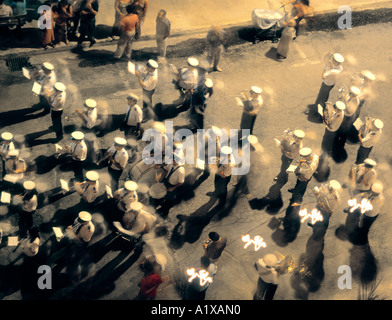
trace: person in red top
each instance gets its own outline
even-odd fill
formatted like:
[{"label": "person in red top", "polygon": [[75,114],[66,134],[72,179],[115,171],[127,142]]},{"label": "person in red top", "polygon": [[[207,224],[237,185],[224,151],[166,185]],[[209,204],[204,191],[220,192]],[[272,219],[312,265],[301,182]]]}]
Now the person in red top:
[{"label": "person in red top", "polygon": [[138,33],[140,28],[139,19],[135,12],[135,5],[130,5],[126,7],[127,15],[121,19],[121,35],[118,43],[116,52],[114,54],[114,59],[120,59],[125,51],[126,58],[130,59],[132,52],[132,45],[135,38],[136,33]]},{"label": "person in red top", "polygon": [[145,275],[144,276],[141,280],[140,283],[140,288],[137,298],[136,296],[136,300],[154,300],[157,293],[157,290],[159,286],[163,281],[159,274],[157,274],[154,270],[153,264],[149,261],[148,260],[144,263],[143,267]]}]

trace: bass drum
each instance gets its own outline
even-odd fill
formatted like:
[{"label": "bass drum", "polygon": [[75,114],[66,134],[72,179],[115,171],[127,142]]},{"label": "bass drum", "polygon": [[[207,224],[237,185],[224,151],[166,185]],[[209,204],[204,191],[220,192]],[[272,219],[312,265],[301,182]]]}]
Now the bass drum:
[{"label": "bass drum", "polygon": [[161,174],[165,171],[164,170],[160,168],[155,168],[155,164],[148,164],[144,163],[143,159],[140,159],[130,170],[130,176],[131,180],[136,182],[139,184],[144,184],[150,187],[156,182],[155,178],[157,174]]}]

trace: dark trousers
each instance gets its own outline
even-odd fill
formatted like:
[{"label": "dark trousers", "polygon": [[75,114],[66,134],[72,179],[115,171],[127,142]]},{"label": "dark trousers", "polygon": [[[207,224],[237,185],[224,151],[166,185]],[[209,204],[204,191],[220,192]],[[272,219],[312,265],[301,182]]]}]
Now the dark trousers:
[{"label": "dark trousers", "polygon": [[319,103],[323,108],[324,110],[325,106],[325,103],[328,101],[330,92],[333,89],[334,85],[330,86],[325,85],[324,82],[322,82],[317,98],[315,102],[315,111],[318,115],[317,111],[317,107]]},{"label": "dark trousers", "polygon": [[287,183],[288,179],[288,174],[286,171],[289,167],[293,160],[287,157],[283,154],[282,153],[281,160],[281,166],[279,174],[277,176],[278,181],[283,184]]},{"label": "dark trousers", "polygon": [[303,197],[306,191],[307,187],[308,184],[311,179],[304,181],[302,181],[297,178],[297,181],[295,187],[293,188],[292,195],[293,193],[292,197],[291,202],[302,203]]},{"label": "dark trousers", "polygon": [[314,240],[319,241],[323,239],[325,235],[328,228],[331,215],[331,214],[322,209],[320,209],[317,205],[317,209],[319,210],[323,217],[323,221],[319,221],[312,225],[308,223],[309,226],[313,228],[313,236]]},{"label": "dark trousers", "polygon": [[227,187],[231,179],[231,175],[227,177],[224,178],[219,175],[220,174],[215,174],[214,183],[215,188],[215,192],[217,196],[219,201],[218,206],[222,206],[225,204],[227,196]]},{"label": "dark trousers", "polygon": [[111,168],[109,164],[108,168],[108,172],[111,178],[111,187],[113,191],[113,192],[117,190],[118,189],[118,185],[120,177],[122,174],[123,170],[116,170]]},{"label": "dark trousers", "polygon": [[143,89],[143,121],[148,120],[153,116],[152,103],[152,98],[155,91],[155,89],[151,90],[147,90]]},{"label": "dark trousers", "polygon": [[257,292],[254,297],[254,300],[273,300],[275,293],[277,289],[278,285],[266,282],[260,278],[258,280],[258,285]]},{"label": "dark trousers", "polygon": [[355,164],[359,164],[364,162],[364,160],[368,158],[371,151],[373,147],[367,148],[366,148],[361,145],[358,150],[357,155],[357,156]]},{"label": "dark trousers", "polygon": [[336,132],[328,131],[330,130],[326,129],[325,130],[321,146],[323,151],[330,156],[332,156],[332,154],[334,146],[336,136]]},{"label": "dark trousers", "polygon": [[81,182],[85,181],[84,180],[83,169],[83,161],[80,161],[72,159],[71,161],[76,181]]},{"label": "dark trousers", "polygon": [[63,136],[62,116],[63,113],[62,109],[61,111],[57,111],[51,110],[51,116],[52,122],[54,129],[57,138],[62,138]]},{"label": "dark trousers", "polygon": [[19,211],[19,223],[20,237],[22,238],[26,236],[28,230],[30,230],[33,226],[33,216],[34,212],[28,212],[21,209]]},{"label": "dark trousers", "polygon": [[[240,128],[241,130],[245,129],[249,129],[250,130],[249,134],[253,134],[253,130],[255,122],[257,115],[251,115],[243,111],[241,119]],[[242,136],[242,130],[240,133],[240,136]]]},{"label": "dark trousers", "polygon": [[85,40],[86,36],[88,41],[93,42],[94,40],[95,20],[96,19],[81,19],[80,22],[80,29],[79,27],[80,32],[80,36],[78,40],[78,43],[82,43]]}]

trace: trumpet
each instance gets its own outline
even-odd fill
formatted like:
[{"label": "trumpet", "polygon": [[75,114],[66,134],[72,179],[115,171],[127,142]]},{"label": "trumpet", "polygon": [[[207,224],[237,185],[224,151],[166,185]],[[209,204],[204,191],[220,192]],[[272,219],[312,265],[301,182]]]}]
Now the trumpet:
[{"label": "trumpet", "polygon": [[68,226],[66,230],[61,237],[57,237],[56,240],[59,242],[65,237],[69,235],[70,233],[75,231],[76,229],[80,227],[81,223],[78,222],[71,226],[73,227],[69,228]]},{"label": "trumpet", "polygon": [[365,120],[365,125],[363,125],[360,129],[358,133],[358,137],[361,142],[364,137],[365,137],[371,132],[372,124],[374,120],[374,118],[370,117],[366,117]]},{"label": "trumpet", "polygon": [[79,117],[80,117],[80,113],[79,115],[80,109],[76,109],[76,111],[72,113],[70,114],[72,115],[66,116],[64,117],[65,121],[67,121],[75,119]]},{"label": "trumpet", "polygon": [[111,153],[107,153],[109,154],[104,155],[102,158],[97,161],[96,160],[96,165],[100,165],[103,161],[107,160],[114,155]]}]

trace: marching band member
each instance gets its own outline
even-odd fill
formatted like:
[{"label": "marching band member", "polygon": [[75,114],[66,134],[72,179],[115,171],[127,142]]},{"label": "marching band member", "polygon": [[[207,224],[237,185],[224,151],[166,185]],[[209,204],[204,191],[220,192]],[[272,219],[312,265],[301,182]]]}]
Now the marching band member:
[{"label": "marching band member", "polygon": [[33,216],[38,206],[37,190],[35,188],[35,183],[32,181],[26,181],[23,183],[24,193],[18,196],[21,200],[20,207],[19,205],[20,217],[19,224],[21,236],[24,237],[28,231],[33,227]]},{"label": "marching band member", "polygon": [[326,102],[323,114],[323,119],[325,126],[325,130],[321,146],[323,151],[331,157],[337,132],[341,125],[343,121],[344,117],[344,112],[346,108],[345,104],[340,101],[336,101],[336,103],[334,104]]},{"label": "marching band member", "polygon": [[381,120],[367,117],[366,122],[359,130],[359,134],[358,135],[360,143],[360,146],[358,150],[355,164],[363,163],[364,159],[369,158],[369,155],[373,147],[379,140],[381,136],[383,126],[383,122]]},{"label": "marching band member", "polygon": [[25,173],[27,169],[26,163],[24,159],[19,158],[19,152],[18,150],[8,151],[8,158],[5,163],[5,170],[6,174],[12,175],[19,178],[18,180],[23,179]]},{"label": "marching band member", "polygon": [[178,197],[178,188],[184,184],[185,180],[185,169],[183,165],[184,159],[181,155],[177,153],[173,153],[173,164],[164,164],[162,167],[165,172],[160,175],[156,175],[156,181],[164,184],[167,189],[167,193],[164,199],[164,201],[159,211],[162,216],[167,216],[170,208],[174,204]]},{"label": "marching band member", "polygon": [[40,239],[39,230],[36,226],[27,231],[27,238],[23,239],[21,243],[23,247],[23,251],[26,256],[31,257],[35,256],[38,253],[40,244]]},{"label": "marching band member", "polygon": [[231,160],[232,148],[228,146],[222,146],[221,151],[222,157],[218,159],[217,164],[217,169],[214,180],[215,191],[214,191],[217,196],[219,201],[218,203],[218,207],[223,207],[225,204],[227,196],[227,188],[232,176],[232,167]]},{"label": "marching band member", "polygon": [[0,144],[0,155],[2,162],[1,166],[0,167],[1,173],[0,178],[2,179],[6,171],[5,170],[5,161],[7,160],[9,152],[15,150],[15,147],[13,141],[13,137],[12,133],[8,132],[4,132],[0,135],[2,140]]},{"label": "marching band member", "polygon": [[372,87],[374,82],[376,78],[374,74],[368,70],[363,70],[358,74],[360,75],[354,75],[353,80],[352,86],[353,85],[359,88],[361,93],[359,95],[360,103],[358,107],[356,112],[355,119],[357,119],[360,115],[360,111],[366,100],[368,98],[372,95]]},{"label": "marching band member", "polygon": [[53,93],[53,89],[56,82],[57,82],[57,78],[55,72],[55,68],[52,64],[48,62],[44,62],[42,66],[41,70],[38,71],[37,78],[37,82],[41,84],[40,101],[40,103],[44,105],[45,108],[49,107],[48,106],[48,100],[49,96]]},{"label": "marching band member", "polygon": [[195,129],[204,129],[204,113],[207,106],[206,102],[210,98],[213,93],[213,82],[211,79],[207,78],[204,82],[203,86],[197,91],[193,94],[192,99],[192,106],[190,118],[190,122]]},{"label": "marching band member", "polygon": [[143,112],[139,105],[137,103],[139,98],[136,94],[130,93],[127,97],[127,109],[126,114],[124,119],[125,133],[124,131],[126,137],[130,134],[134,134],[138,138],[141,134],[140,127],[141,129],[141,124],[143,120]]},{"label": "marching band member", "polygon": [[142,88],[143,96],[142,95],[143,103],[143,122],[145,122],[151,118],[152,114],[152,97],[155,91],[157,85],[158,79],[158,63],[154,60],[150,59],[147,63],[145,68],[140,71],[138,70],[135,71],[135,75],[136,75]]},{"label": "marching band member", "polygon": [[303,196],[306,190],[308,183],[312,179],[313,175],[317,169],[319,162],[319,156],[312,152],[312,148],[301,148],[299,153],[302,159],[298,160],[298,164],[294,172],[297,176],[297,180],[296,184],[294,188],[289,190],[293,195],[290,203],[302,203]]},{"label": "marching band member", "polygon": [[113,197],[118,201],[117,203],[119,210],[123,212],[127,212],[131,210],[131,204],[138,201],[138,196],[136,191],[138,186],[136,182],[132,181],[126,181],[123,188],[117,189],[113,195]]},{"label": "marching band member", "polygon": [[301,130],[293,130],[287,129],[284,133],[282,140],[275,139],[281,150],[282,155],[281,158],[281,167],[280,172],[274,179],[274,181],[279,181],[285,184],[288,180],[288,174],[286,171],[289,167],[293,160],[299,156],[299,152],[303,145],[303,138],[305,137],[305,133]]},{"label": "marching band member", "polygon": [[76,111],[80,118],[82,119],[83,125],[85,127],[88,129],[92,129],[95,125],[97,120],[97,111],[96,106],[97,108],[97,102],[93,99],[86,99],[82,110],[78,109]]},{"label": "marching band member", "polygon": [[151,231],[155,224],[157,220],[155,216],[144,210],[143,209],[143,204],[137,201],[133,201],[130,206],[130,210],[124,213],[122,220],[122,224],[127,231],[127,234],[132,235],[136,238],[138,238],[142,235]]},{"label": "marching band member", "polygon": [[56,134],[57,139],[60,140],[63,138],[63,129],[61,117],[62,117],[63,109],[65,104],[66,94],[65,89],[66,91],[66,86],[62,83],[56,82],[54,86],[54,90],[53,94],[49,96],[49,102],[51,110],[51,117],[54,130]]},{"label": "marching band member", "polygon": [[269,300],[273,300],[276,291],[279,283],[280,273],[277,269],[278,263],[278,258],[273,254],[267,254],[262,258],[258,259],[254,265],[259,274],[259,285],[261,285],[260,292],[261,297],[257,297],[258,299]]},{"label": "marching band member", "polygon": [[74,131],[71,136],[72,143],[64,149],[64,153],[71,155],[72,159],[71,161],[75,176],[77,181],[82,182],[83,180],[83,163],[87,157],[87,146],[84,140],[84,134],[80,131]]},{"label": "marching band member", "polygon": [[320,239],[320,237],[324,237],[325,234],[329,225],[329,221],[331,216],[340,204],[341,196],[342,189],[340,183],[336,180],[330,180],[329,183],[322,184],[319,186],[314,188],[314,194],[318,203],[316,207],[320,212],[323,218],[323,221],[318,221],[313,225],[309,223],[307,224],[312,227],[314,236],[316,239]]},{"label": "marching band member", "polygon": [[377,178],[377,172],[374,168],[378,165],[373,159],[368,158],[364,160],[364,162],[353,166],[350,171],[347,181],[347,185],[349,188],[351,194],[357,194],[363,192],[368,191],[373,183]]},{"label": "marching band member", "polygon": [[199,63],[198,59],[194,58],[195,57],[191,57],[187,59],[187,61],[188,67],[182,68],[179,73],[177,80],[178,89],[180,90],[180,96],[184,96],[184,92],[188,91],[192,93],[197,89],[198,85],[198,69]]},{"label": "marching band member", "polygon": [[75,242],[83,246],[87,246],[91,239],[93,235],[95,230],[95,226],[92,222],[92,217],[90,213],[86,211],[81,211],[78,216],[74,221],[73,225],[67,227],[68,237],[71,239],[77,241]]},{"label": "marching band member", "polygon": [[120,177],[128,162],[129,156],[127,152],[124,147],[127,145],[127,141],[123,138],[117,136],[114,140],[114,145],[107,149],[104,155],[103,159],[108,159],[108,171],[111,177],[111,185],[113,190],[117,190],[118,182]]},{"label": "marching band member", "polygon": [[85,203],[90,204],[94,202],[97,198],[99,194],[99,175],[97,172],[93,171],[89,171],[87,172],[86,173],[86,178],[84,182],[78,183],[75,184],[75,189],[76,191],[81,197]]},{"label": "marching band member", "polygon": [[340,53],[331,54],[324,68],[322,75],[322,83],[315,103],[316,109],[319,104],[324,108],[325,104],[328,100],[330,92],[336,84],[340,74],[342,73],[343,69],[342,63],[344,62],[344,58]]},{"label": "marching band member", "polygon": [[[249,97],[245,92],[241,92],[240,100],[238,100],[239,106],[243,107],[243,111],[240,126],[240,130],[247,129],[251,130],[249,134],[253,134],[253,129],[254,125],[257,115],[263,104],[263,100],[261,95],[262,89],[256,86],[251,86],[249,93]],[[240,135],[242,136],[242,131]]]}]

